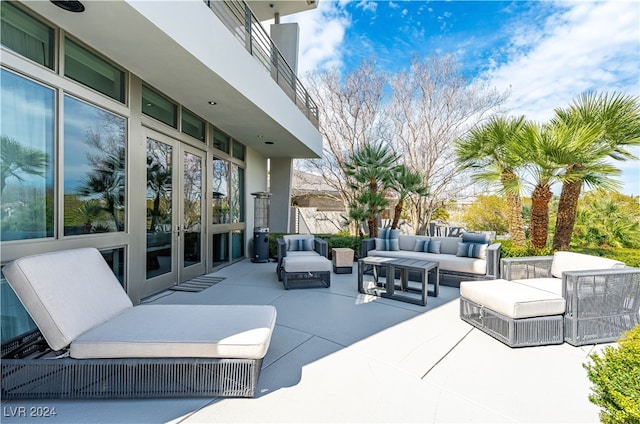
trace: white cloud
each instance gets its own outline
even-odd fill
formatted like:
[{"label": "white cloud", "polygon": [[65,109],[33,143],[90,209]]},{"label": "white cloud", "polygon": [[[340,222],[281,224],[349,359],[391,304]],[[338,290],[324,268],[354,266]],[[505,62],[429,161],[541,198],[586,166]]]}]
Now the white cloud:
[{"label": "white cloud", "polygon": [[378,6],[377,1],[373,0],[362,0],[358,3],[357,7],[361,8],[365,11],[376,12]]},{"label": "white cloud", "polygon": [[[491,83],[501,89],[511,88],[511,95],[508,105],[512,115],[524,115],[531,119],[545,121],[553,115],[554,108],[569,106],[583,91],[611,92],[615,91],[635,95],[640,94],[640,12],[637,2],[606,1],[602,2],[562,2],[558,5],[569,7],[563,14],[550,16],[540,32],[530,28],[520,28],[511,41],[508,63],[497,65],[488,75]],[[628,161],[615,163],[623,172],[623,193],[640,195],[640,161]],[[632,149],[636,155],[640,154],[640,149]]]},{"label": "white cloud", "polygon": [[587,2],[561,3],[571,7],[562,15],[549,18],[541,32],[537,32],[533,29],[526,29],[512,38],[510,60],[489,72],[491,83],[502,89],[511,87],[512,94],[509,105],[514,115],[523,114],[533,119],[545,120],[551,116],[554,108],[566,106],[582,92],[587,90],[606,91],[620,91],[638,95],[640,79],[640,60],[639,49],[640,29],[638,25],[640,10],[635,2],[610,1],[606,2]]},{"label": "white cloud", "polygon": [[342,55],[340,49],[342,45],[346,29],[350,26],[350,19],[344,11],[344,3],[332,1],[320,1],[316,9],[298,14],[283,17],[281,22],[298,22],[300,31],[299,42],[298,75],[303,75],[307,72],[325,68],[342,66]]}]

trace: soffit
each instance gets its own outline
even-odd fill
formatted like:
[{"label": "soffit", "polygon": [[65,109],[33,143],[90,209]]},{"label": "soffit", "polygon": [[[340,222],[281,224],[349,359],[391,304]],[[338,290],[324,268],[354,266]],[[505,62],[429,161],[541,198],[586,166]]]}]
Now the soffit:
[{"label": "soffit", "polygon": [[318,0],[298,0],[280,1],[258,0],[253,1],[247,1],[247,2],[259,21],[262,21],[274,18],[274,14],[279,13],[280,17],[317,8]]},{"label": "soffit", "polygon": [[[195,57],[183,48],[124,1],[84,1],[85,11],[79,14],[64,11],[48,1],[34,1],[23,3],[28,7],[137,76],[198,115],[212,123],[233,137],[267,157],[313,158],[319,156],[309,147],[314,141],[304,142],[290,132]],[[214,106],[208,104],[209,100],[215,100],[218,104]],[[273,141],[274,145],[267,145],[264,141]],[[300,119],[307,121],[301,112]]]}]

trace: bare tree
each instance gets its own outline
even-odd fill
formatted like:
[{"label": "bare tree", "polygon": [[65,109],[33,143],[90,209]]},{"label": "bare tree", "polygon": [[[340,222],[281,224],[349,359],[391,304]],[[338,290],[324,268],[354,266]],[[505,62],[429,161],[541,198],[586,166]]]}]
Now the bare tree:
[{"label": "bare tree", "polygon": [[[353,181],[344,173],[345,165],[351,158],[354,152],[367,144],[387,142],[384,102],[384,91],[387,84],[386,74],[376,69],[374,61],[366,61],[343,77],[337,69],[322,71],[308,75],[306,85],[322,111],[320,129],[323,136],[323,159],[298,161],[296,165],[324,178],[326,184],[334,188],[346,209],[354,200],[356,194],[351,188]],[[356,228],[352,228],[354,235]]]},{"label": "bare tree", "polygon": [[461,175],[456,166],[456,158],[453,146],[455,141],[471,128],[489,117],[505,102],[506,96],[478,81],[472,83],[466,79],[459,69],[458,64],[452,56],[433,55],[420,60],[414,57],[408,69],[398,73],[391,78],[392,97],[388,105],[388,116],[392,122],[393,134],[393,143],[405,166],[415,172],[421,173],[425,184],[430,188],[430,196],[419,198],[407,205],[413,227],[417,234],[426,233],[433,212],[447,201],[458,199],[470,184],[468,179]]}]

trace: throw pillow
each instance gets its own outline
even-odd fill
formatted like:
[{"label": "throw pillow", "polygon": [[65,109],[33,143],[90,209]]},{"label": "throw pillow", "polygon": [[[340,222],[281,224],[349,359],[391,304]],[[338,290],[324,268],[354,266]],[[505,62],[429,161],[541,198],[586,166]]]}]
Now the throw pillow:
[{"label": "throw pillow", "polygon": [[313,239],[307,238],[302,239],[293,239],[287,240],[287,251],[313,251],[313,245],[314,244]]},{"label": "throw pillow", "polygon": [[399,250],[399,243],[398,239],[399,235],[399,229],[388,229],[378,229],[378,236],[375,240],[376,244],[376,250],[385,251],[395,251]]},{"label": "throw pillow", "polygon": [[442,243],[441,241],[431,240],[428,245],[428,253],[440,254],[441,244]]},{"label": "throw pillow", "polygon": [[488,235],[483,233],[464,232],[462,236],[462,242],[465,243],[470,243],[489,244],[490,240]]},{"label": "throw pillow", "polygon": [[414,251],[419,252],[428,252],[428,249],[430,241],[426,239],[416,239],[415,244]]},{"label": "throw pillow", "polygon": [[488,244],[480,243],[467,243],[459,242],[457,250],[457,256],[462,257],[469,257],[481,259],[486,259]]}]

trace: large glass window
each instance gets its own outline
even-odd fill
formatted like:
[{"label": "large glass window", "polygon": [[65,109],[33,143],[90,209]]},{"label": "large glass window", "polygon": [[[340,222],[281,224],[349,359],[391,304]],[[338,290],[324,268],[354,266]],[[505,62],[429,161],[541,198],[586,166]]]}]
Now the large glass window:
[{"label": "large glass window", "polygon": [[213,160],[212,175],[212,210],[213,224],[222,224],[230,222],[230,210],[228,189],[229,181],[229,171],[228,164],[226,161],[214,158]]},{"label": "large glass window", "polygon": [[142,112],[147,115],[175,128],[177,128],[177,105],[162,95],[143,85],[142,90]]},{"label": "large glass window", "polygon": [[55,129],[54,90],[2,69],[0,83],[1,156],[0,177],[0,241],[12,240],[54,237],[54,139]]},{"label": "large glass window", "polygon": [[123,103],[125,102],[125,73],[108,62],[69,39],[65,39],[65,61],[64,72],[66,76],[73,79],[110,97]]},{"label": "large glass window", "polygon": [[125,186],[126,130],[125,119],[69,96],[65,96],[64,101],[64,235],[70,235],[124,231],[125,213]]},{"label": "large glass window", "polygon": [[194,114],[186,109],[182,108],[182,132],[191,136],[201,141],[205,142],[205,122]]},{"label": "large glass window", "polygon": [[230,206],[231,212],[231,222],[235,223],[244,222],[245,218],[244,181],[245,174],[244,173],[244,169],[235,165],[231,165],[231,202]]},{"label": "large glass window", "polygon": [[1,24],[1,34],[0,39],[2,44],[12,50],[34,61],[51,69],[54,69],[55,33],[53,29],[37,20],[13,5],[7,1],[3,1],[0,8]]}]

